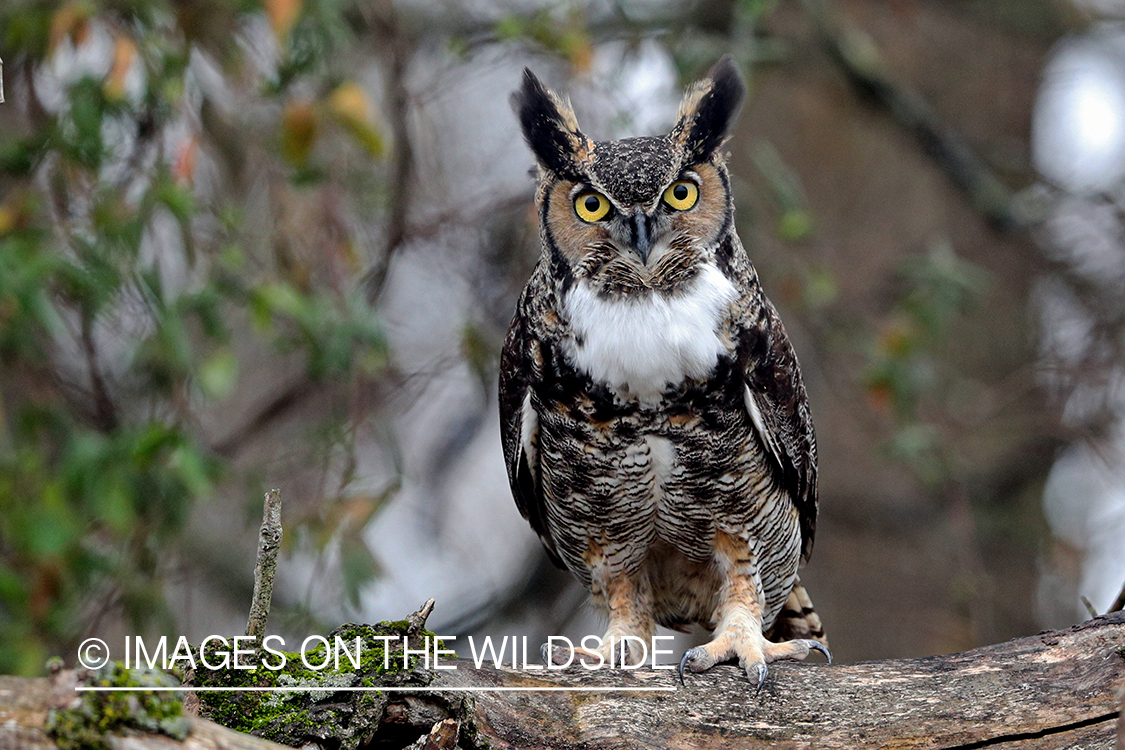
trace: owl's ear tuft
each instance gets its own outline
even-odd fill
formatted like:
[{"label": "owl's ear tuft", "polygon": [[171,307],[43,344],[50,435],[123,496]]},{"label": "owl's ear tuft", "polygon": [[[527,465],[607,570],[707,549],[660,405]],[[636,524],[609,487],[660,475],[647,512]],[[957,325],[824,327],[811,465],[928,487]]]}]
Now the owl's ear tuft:
[{"label": "owl's ear tuft", "polygon": [[568,179],[581,179],[587,172],[593,157],[594,145],[579,129],[575,115],[570,105],[548,89],[543,84],[530,70],[525,68],[521,89],[511,95],[511,104],[519,120],[523,136],[535,155],[540,166]]},{"label": "owl's ear tuft", "polygon": [[708,77],[692,85],[686,92],[680,106],[678,121],[671,134],[672,139],[679,141],[686,154],[686,163],[699,163],[708,160],[727,138],[736,120],[746,93],[746,85],[736,65],[730,55],[725,55],[711,70]]}]

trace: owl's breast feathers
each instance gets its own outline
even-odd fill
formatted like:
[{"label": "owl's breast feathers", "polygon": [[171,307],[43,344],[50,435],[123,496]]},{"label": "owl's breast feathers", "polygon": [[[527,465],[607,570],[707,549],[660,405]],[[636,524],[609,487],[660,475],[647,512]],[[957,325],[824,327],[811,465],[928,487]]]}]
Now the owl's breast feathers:
[{"label": "owl's breast feathers", "polygon": [[733,344],[718,323],[725,318],[738,295],[734,285],[712,264],[704,264],[680,290],[668,294],[660,290],[646,290],[630,295],[607,295],[582,278],[572,285],[562,301],[563,312],[571,333],[563,339],[562,349],[568,361],[582,374],[621,393],[634,395],[651,402],[669,389],[690,380],[706,379],[714,372],[720,356],[732,354]]},{"label": "owl's breast feathers", "polygon": [[[580,553],[586,530],[602,525],[609,533],[620,515],[683,514],[681,525],[655,522],[619,530],[634,545],[652,544],[643,529],[668,529],[667,534],[702,544],[721,519],[764,512],[751,506],[785,497],[796,511],[803,559],[811,552],[817,511],[815,441],[807,400],[794,353],[776,311],[764,295],[737,239],[727,238],[737,246],[720,248],[719,265],[703,264],[676,295],[624,300],[601,296],[578,282],[563,289],[553,283],[545,260],[540,263],[521,297],[501,356],[500,399],[503,445],[511,486],[518,505],[557,564]],[[668,438],[678,463],[680,497],[650,498],[662,490],[660,477],[629,473],[633,450]],[[581,507],[559,508],[569,502]]]}]

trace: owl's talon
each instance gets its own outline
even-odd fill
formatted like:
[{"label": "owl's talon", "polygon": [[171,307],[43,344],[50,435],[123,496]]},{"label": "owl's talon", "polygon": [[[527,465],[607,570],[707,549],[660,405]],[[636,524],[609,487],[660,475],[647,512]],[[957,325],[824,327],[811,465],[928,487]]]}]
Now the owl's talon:
[{"label": "owl's talon", "polygon": [[684,679],[684,668],[693,649],[689,649],[688,651],[685,651],[678,665],[678,675],[682,686],[686,687],[686,683]]},{"label": "owl's talon", "polygon": [[811,639],[796,639],[775,643],[767,643],[763,649],[766,663],[781,660],[804,660],[812,650],[818,651],[825,655],[830,664],[832,660],[831,653],[822,642]]},{"label": "owl's talon", "polygon": [[832,656],[828,648],[823,644],[818,641],[810,639],[803,639],[803,643],[811,650],[815,650],[820,652],[825,655],[829,664],[832,664]]},{"label": "owl's talon", "polygon": [[[759,694],[765,682],[768,672],[768,668],[766,662],[760,662],[756,664],[758,676],[757,683],[756,694]],[[749,669],[746,670],[748,677],[753,678]]]},{"label": "owl's talon", "polygon": [[711,667],[717,662],[704,647],[700,646],[686,650],[680,661],[678,670],[682,684],[684,682],[683,676],[685,667],[692,672],[700,672],[705,671]]}]

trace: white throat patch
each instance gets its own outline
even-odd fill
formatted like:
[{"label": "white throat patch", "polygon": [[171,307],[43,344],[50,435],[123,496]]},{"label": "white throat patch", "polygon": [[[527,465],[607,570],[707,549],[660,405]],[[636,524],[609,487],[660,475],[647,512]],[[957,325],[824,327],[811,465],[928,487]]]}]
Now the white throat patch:
[{"label": "white throat patch", "polygon": [[713,264],[705,264],[687,291],[669,298],[656,292],[633,299],[613,300],[598,297],[585,280],[578,281],[569,291],[564,302],[564,311],[576,336],[569,353],[572,364],[596,381],[641,396],[655,396],[687,379],[703,377],[711,373],[726,345],[716,331],[726,308],[738,296],[735,287]]}]

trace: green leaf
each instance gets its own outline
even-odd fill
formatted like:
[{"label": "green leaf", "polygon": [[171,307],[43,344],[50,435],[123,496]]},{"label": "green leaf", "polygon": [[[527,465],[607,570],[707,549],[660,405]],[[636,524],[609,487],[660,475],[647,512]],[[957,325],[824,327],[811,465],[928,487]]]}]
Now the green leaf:
[{"label": "green leaf", "polygon": [[64,130],[64,145],[68,147],[71,157],[80,164],[91,169],[99,167],[105,152],[102,136],[102,128],[105,111],[105,105],[101,83],[94,78],[88,76],[81,79],[72,86],[69,93],[70,114],[68,125],[73,126]]},{"label": "green leaf", "polygon": [[51,558],[61,556],[66,549],[80,534],[74,513],[70,509],[63,496],[61,488],[57,482],[53,482],[45,487],[42,495],[30,510],[29,522],[24,530],[24,542],[29,554],[37,558]]},{"label": "green leaf", "polygon": [[10,607],[21,605],[26,601],[28,585],[26,579],[6,564],[0,562],[0,600]]},{"label": "green leaf", "polygon": [[297,317],[303,316],[308,308],[307,300],[291,285],[285,282],[278,281],[262,285],[256,292],[254,296],[265,308],[272,315],[282,314]]},{"label": "green leaf", "polygon": [[810,309],[816,310],[824,307],[835,301],[838,296],[838,286],[835,275],[828,268],[813,268],[805,275],[803,287],[803,297],[805,305]]},{"label": "green leaf", "polygon": [[329,109],[339,124],[344,127],[374,159],[382,155],[384,148],[383,138],[374,120],[373,111],[374,107],[365,91],[355,81],[347,81],[338,86],[328,99]]},{"label": "green leaf", "polygon": [[207,359],[199,369],[199,383],[204,393],[212,398],[221,399],[230,394],[237,381],[238,373],[238,361],[232,350],[228,347],[223,347],[214,351]]},{"label": "green leaf", "polygon": [[778,234],[781,239],[790,242],[796,242],[807,238],[813,234],[813,224],[811,212],[804,208],[788,210],[782,213],[778,221]]},{"label": "green leaf", "polygon": [[134,526],[135,518],[133,499],[129,486],[122,476],[105,477],[98,483],[99,489],[98,495],[95,499],[95,506],[97,510],[97,519],[107,525],[117,534],[127,535]]},{"label": "green leaf", "polygon": [[157,189],[157,199],[181,222],[190,221],[195,212],[194,201],[194,196],[190,188],[165,179],[159,185]]},{"label": "green leaf", "polygon": [[189,493],[194,497],[206,497],[211,491],[211,474],[206,461],[200,453],[198,449],[193,446],[184,445],[176,449],[171,456],[170,466],[186,487]]}]

